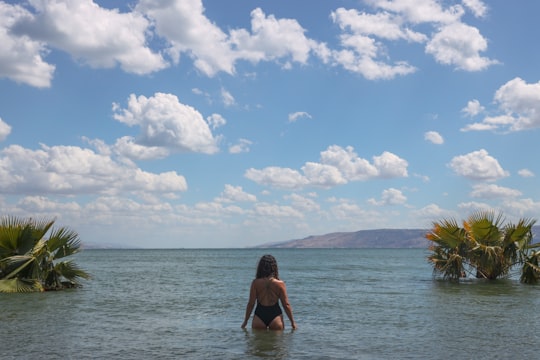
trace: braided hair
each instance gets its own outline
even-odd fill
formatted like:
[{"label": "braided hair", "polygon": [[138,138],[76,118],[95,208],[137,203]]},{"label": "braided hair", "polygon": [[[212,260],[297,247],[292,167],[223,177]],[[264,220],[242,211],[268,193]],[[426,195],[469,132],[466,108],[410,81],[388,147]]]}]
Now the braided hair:
[{"label": "braided hair", "polygon": [[279,280],[279,274],[277,262],[275,258],[271,255],[265,255],[260,258],[257,268],[256,278],[263,278],[271,276]]}]

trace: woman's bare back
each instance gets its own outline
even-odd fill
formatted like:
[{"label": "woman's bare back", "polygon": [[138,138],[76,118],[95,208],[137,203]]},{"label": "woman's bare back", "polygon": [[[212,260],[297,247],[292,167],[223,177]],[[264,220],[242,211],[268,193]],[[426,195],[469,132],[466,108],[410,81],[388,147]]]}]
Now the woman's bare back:
[{"label": "woman's bare back", "polygon": [[254,285],[256,293],[257,302],[264,306],[271,306],[275,304],[279,301],[281,293],[281,287],[283,283],[282,281],[271,277],[272,278],[260,278],[254,280]]}]

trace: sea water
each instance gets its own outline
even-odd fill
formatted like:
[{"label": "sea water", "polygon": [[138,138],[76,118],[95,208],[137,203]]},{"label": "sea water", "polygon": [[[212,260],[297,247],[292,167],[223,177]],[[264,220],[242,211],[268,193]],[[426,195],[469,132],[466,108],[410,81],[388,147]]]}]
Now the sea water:
[{"label": "sea water", "polygon": [[[86,250],[74,257],[75,262],[92,274],[92,280],[84,282],[84,288],[63,291],[27,294],[0,294],[0,359],[434,359],[477,359],[538,358],[540,323],[537,316],[540,303],[540,286],[521,285],[516,278],[494,281],[467,280],[458,284],[433,279],[431,266],[426,261],[427,251],[423,249],[176,249],[172,250]],[[259,257],[269,252],[277,258],[281,277],[286,283],[298,328],[293,332],[285,316],[286,330],[282,332],[244,330],[240,328],[243,319],[249,291]]]}]

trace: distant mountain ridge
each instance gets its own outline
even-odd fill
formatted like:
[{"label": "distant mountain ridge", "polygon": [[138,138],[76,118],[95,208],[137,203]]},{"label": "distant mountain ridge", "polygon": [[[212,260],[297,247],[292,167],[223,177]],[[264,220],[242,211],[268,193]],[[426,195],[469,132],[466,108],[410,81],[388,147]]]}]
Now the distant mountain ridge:
[{"label": "distant mountain ridge", "polygon": [[429,231],[426,229],[377,229],[375,230],[362,230],[354,232],[338,232],[321,235],[314,235],[301,239],[292,240],[274,243],[268,243],[256,246],[260,248],[427,248],[429,244],[424,235]]},{"label": "distant mountain ridge", "polygon": [[[374,230],[362,230],[354,232],[336,232],[323,235],[313,235],[305,238],[264,244],[257,246],[257,248],[427,248],[430,242],[424,237],[430,229],[376,229]],[[540,226],[533,226],[533,243],[540,243]]]}]

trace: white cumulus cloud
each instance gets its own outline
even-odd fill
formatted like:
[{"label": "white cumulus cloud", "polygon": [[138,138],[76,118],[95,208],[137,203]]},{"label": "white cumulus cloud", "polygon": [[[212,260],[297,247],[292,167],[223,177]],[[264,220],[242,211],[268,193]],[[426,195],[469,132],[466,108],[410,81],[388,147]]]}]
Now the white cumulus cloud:
[{"label": "white cumulus cloud", "polygon": [[475,16],[481,18],[485,16],[487,12],[488,9],[486,5],[480,0],[463,0],[463,4],[472,11]]},{"label": "white cumulus cloud", "polygon": [[157,146],[146,146],[137,144],[134,138],[130,136],[125,136],[116,140],[116,142],[113,148],[117,153],[129,159],[141,160],[158,159],[164,158],[171,154],[169,150],[163,147]]},{"label": "white cumulus cloud", "polygon": [[64,0],[33,0],[28,1],[36,12],[25,17],[17,23],[15,32],[43,42],[52,47],[65,51],[77,59],[93,67],[111,68],[119,64],[123,70],[138,74],[146,74],[165,68],[167,64],[160,54],[152,51],[147,45],[146,35],[150,24],[146,17],[137,12],[120,13],[117,9],[110,10],[99,6],[91,0],[68,1]]},{"label": "white cumulus cloud", "polygon": [[454,212],[440,207],[439,205],[431,203],[417,210],[412,211],[412,214],[416,217],[423,219],[425,219],[425,222],[428,223],[433,221],[433,219],[442,218],[449,218],[456,217],[457,214]]},{"label": "white cumulus cloud", "polygon": [[471,196],[477,198],[484,198],[488,199],[497,198],[514,198],[522,195],[522,193],[518,190],[500,186],[493,184],[477,184],[473,186],[473,191],[471,192]]},{"label": "white cumulus cloud", "polygon": [[453,65],[462,70],[471,71],[476,71],[483,70],[492,65],[498,62],[483,56],[479,54],[487,50],[487,40],[482,36],[477,28],[458,22],[442,26],[428,43],[426,47],[426,52],[434,56],[438,62],[447,65]]},{"label": "white cumulus cloud", "polygon": [[181,54],[186,54],[193,59],[195,67],[204,74],[211,76],[220,71],[233,74],[235,58],[227,42],[227,35],[204,15],[204,8],[201,0],[165,1],[141,0],[134,9],[148,17],[154,22],[156,33],[167,41],[169,47],[166,51],[176,64],[180,61]]},{"label": "white cumulus cloud", "polygon": [[257,197],[255,195],[245,192],[241,186],[234,186],[226,183],[224,190],[221,194],[217,201],[224,202],[253,202],[257,201]]},{"label": "white cumulus cloud", "polygon": [[530,177],[534,177],[535,175],[531,170],[527,169],[520,169],[518,172],[518,174],[522,177],[526,178]]},{"label": "white cumulus cloud", "polygon": [[17,5],[11,5],[4,2],[0,2],[0,77],[6,77],[16,82],[25,84],[36,87],[50,87],[55,69],[55,66],[44,61],[44,57],[47,53],[46,44],[42,41],[14,32],[14,26],[19,22],[32,17],[32,14],[21,6]]},{"label": "white cumulus cloud", "polygon": [[489,155],[485,149],[481,149],[467,154],[454,157],[449,164],[449,166],[456,174],[470,179],[492,181],[508,176],[510,174],[503,169],[495,158]]},{"label": "white cumulus cloud", "polygon": [[187,190],[187,184],[185,178],[173,171],[157,174],[144,171],[136,167],[119,162],[107,155],[96,153],[89,149],[72,146],[56,146],[50,147],[43,145],[41,149],[37,150],[26,149],[18,145],[12,145],[0,151],[0,186],[5,193],[16,194],[58,194],[69,195],[92,194],[115,194],[135,192],[144,192],[160,194],[179,192]]},{"label": "white cumulus cloud", "polygon": [[280,58],[288,59],[301,64],[305,64],[309,57],[311,51],[316,49],[318,45],[315,41],[308,38],[304,34],[306,30],[294,19],[279,19],[272,15],[266,15],[259,7],[251,12],[251,33],[244,29],[235,29],[230,32],[230,42],[237,50],[236,56],[240,59],[244,59],[255,63],[264,60],[268,61]]},{"label": "white cumulus cloud", "polygon": [[[330,14],[330,19],[340,28],[339,43],[334,50],[324,43],[305,36],[308,31],[295,18],[279,18],[258,8],[251,11],[250,27],[223,29],[207,17],[202,0],[173,0],[167,1],[141,0],[127,11],[106,8],[91,0],[30,0],[19,5],[0,4],[0,76],[36,87],[49,87],[56,67],[43,60],[49,51],[60,50],[72,56],[77,62],[97,68],[111,68],[117,66],[129,73],[147,74],[162,70],[188,57],[200,73],[211,77],[222,71],[235,76],[237,63],[241,61],[256,65],[263,61],[274,61],[287,70],[295,64],[306,65],[312,56],[331,66],[340,66],[371,80],[388,79],[413,73],[418,69],[405,59],[393,60],[388,50],[390,43],[401,41],[426,45],[425,52],[433,55],[438,62],[469,71],[480,71],[497,62],[481,55],[487,48],[487,41],[476,28],[463,22],[462,17],[468,11],[479,18],[485,15],[486,7],[481,0],[464,0],[463,4],[447,5],[435,0],[365,0],[375,11],[339,8]],[[222,98],[227,107],[234,103],[234,98],[226,96]]]},{"label": "white cumulus cloud", "polygon": [[214,137],[207,123],[199,112],[192,107],[181,103],[175,95],[162,93],[157,93],[150,97],[130,95],[127,108],[121,109],[118,104],[113,104],[114,118],[119,121],[130,126],[140,126],[141,132],[135,142],[139,145],[150,147],[161,147],[172,151],[197,152],[212,154],[218,151],[218,139]]},{"label": "white cumulus cloud", "polygon": [[487,116],[480,122],[469,124],[462,129],[462,131],[488,131],[509,131],[511,132],[535,129],[540,127],[540,81],[536,83],[528,83],[524,80],[518,77],[511,80],[504,84],[495,93],[494,98],[494,102],[498,107],[495,115]]},{"label": "white cumulus cloud", "polygon": [[464,9],[460,5],[456,5],[444,8],[441,2],[436,0],[396,0],[392,1],[386,0],[367,0],[368,3],[377,8],[401,14],[407,21],[414,24],[429,23],[452,23],[458,21],[464,13]]},{"label": "white cumulus cloud", "polygon": [[[498,62],[479,55],[487,49],[487,41],[480,33],[478,29],[463,22],[462,18],[468,8],[477,17],[484,16],[486,9],[480,0],[468,0],[463,6],[459,4],[447,6],[436,0],[419,0],[415,1],[405,0],[367,0],[366,2],[375,9],[374,13],[350,9],[339,8],[331,14],[331,18],[342,30],[340,37],[342,49],[331,51],[333,61],[350,71],[358,73],[368,79],[389,79],[402,75],[406,75],[416,71],[415,67],[405,60],[391,62],[387,49],[388,42],[405,41],[413,43],[426,43],[425,52],[433,56],[440,63],[468,71],[480,71]],[[435,29],[430,34],[426,30],[426,25]]]},{"label": "white cumulus cloud", "polygon": [[391,205],[401,205],[406,203],[407,198],[402,192],[402,191],[394,188],[385,189],[382,193],[381,198],[378,202],[376,199],[369,199],[368,202],[374,205],[380,206]]},{"label": "white cumulus cloud", "polygon": [[249,179],[259,184],[271,186],[279,188],[300,188],[308,184],[308,179],[296,170],[287,168],[282,168],[273,166],[271,167],[267,167],[262,170],[251,168],[246,171],[244,176]]},{"label": "white cumulus cloud", "polygon": [[531,129],[540,127],[540,81],[535,83],[526,83],[522,78],[516,78],[509,81],[496,91],[494,98],[502,112],[507,116],[511,116],[513,120],[510,126],[510,131],[517,131]]},{"label": "white cumulus cloud", "polygon": [[310,186],[319,186],[325,188],[329,188],[338,185],[347,183],[347,181],[344,177],[341,171],[333,165],[310,162],[308,162],[302,167],[302,171]]},{"label": "white cumulus cloud", "polygon": [[215,114],[215,113],[207,117],[207,119],[206,119],[211,128],[214,130],[219,127],[224,126],[226,123],[226,119],[221,116],[220,114]]},{"label": "white cumulus cloud", "polygon": [[267,15],[258,7],[251,12],[251,31],[240,28],[231,30],[228,34],[206,17],[204,7],[201,0],[190,0],[159,2],[151,0],[141,0],[135,9],[153,20],[157,34],[163,37],[169,44],[167,51],[175,63],[179,62],[182,54],[191,57],[197,69],[208,76],[213,76],[218,72],[235,73],[235,65],[238,60],[246,60],[253,63],[283,59],[287,59],[286,64],[290,61],[304,64],[308,60],[310,52],[320,48],[320,44],[304,36],[305,31],[295,19],[279,19],[272,15]]},{"label": "white cumulus cloud", "polygon": [[438,144],[439,145],[444,143],[444,139],[438,132],[434,131],[429,131],[424,134],[424,139],[434,144]]},{"label": "white cumulus cloud", "polygon": [[339,8],[331,14],[331,19],[343,29],[348,28],[355,34],[372,35],[383,39],[396,40],[401,39],[413,42],[423,42],[427,40],[427,36],[421,33],[412,31],[406,27],[401,16],[387,12],[372,14],[361,12],[355,9],[349,9]]},{"label": "white cumulus cloud", "polygon": [[312,186],[328,188],[354,181],[363,181],[378,178],[390,178],[407,177],[408,162],[393,153],[385,152],[378,156],[374,156],[372,163],[358,156],[352,147],[343,148],[334,144],[321,153],[320,162],[308,162],[301,168],[302,172],[290,168],[270,167],[262,169],[247,169],[245,177],[260,184],[281,188],[301,188],[307,186]]},{"label": "white cumulus cloud", "polygon": [[246,153],[250,151],[250,147],[253,143],[249,140],[245,139],[239,139],[237,143],[235,144],[230,145],[229,149],[229,153],[233,154]]},{"label": "white cumulus cloud", "polygon": [[223,103],[226,107],[232,106],[236,104],[236,101],[232,94],[228,91],[226,89],[222,88],[221,91],[221,95]]},{"label": "white cumulus cloud", "polygon": [[54,201],[46,197],[42,196],[25,196],[18,201],[17,206],[24,209],[28,212],[33,213],[40,213],[47,212],[51,217],[51,214],[59,215],[63,213],[76,213],[81,211],[82,207],[78,203],[74,202],[69,202],[63,203]]},{"label": "white cumulus cloud", "polygon": [[10,125],[6,123],[0,118],[0,141],[4,141],[9,135],[11,132],[11,127]]},{"label": "white cumulus cloud", "polygon": [[298,194],[293,193],[284,197],[289,200],[294,208],[302,212],[311,212],[320,210],[320,205],[315,201],[312,198]]},{"label": "white cumulus cloud", "polygon": [[473,117],[481,113],[485,110],[485,107],[481,105],[479,101],[475,99],[473,99],[466,104],[468,105],[461,110],[464,114],[468,116]]},{"label": "white cumulus cloud", "polygon": [[343,49],[333,51],[333,58],[335,62],[350,71],[358,73],[368,79],[390,79],[400,75],[405,75],[417,71],[414,67],[403,61],[388,64],[382,42],[375,41],[376,37],[388,40],[394,40],[404,39],[408,41],[417,42],[425,41],[426,37],[404,28],[400,17],[386,13],[370,14],[353,9],[339,8],[331,14],[331,18],[341,29],[340,41]]}]

